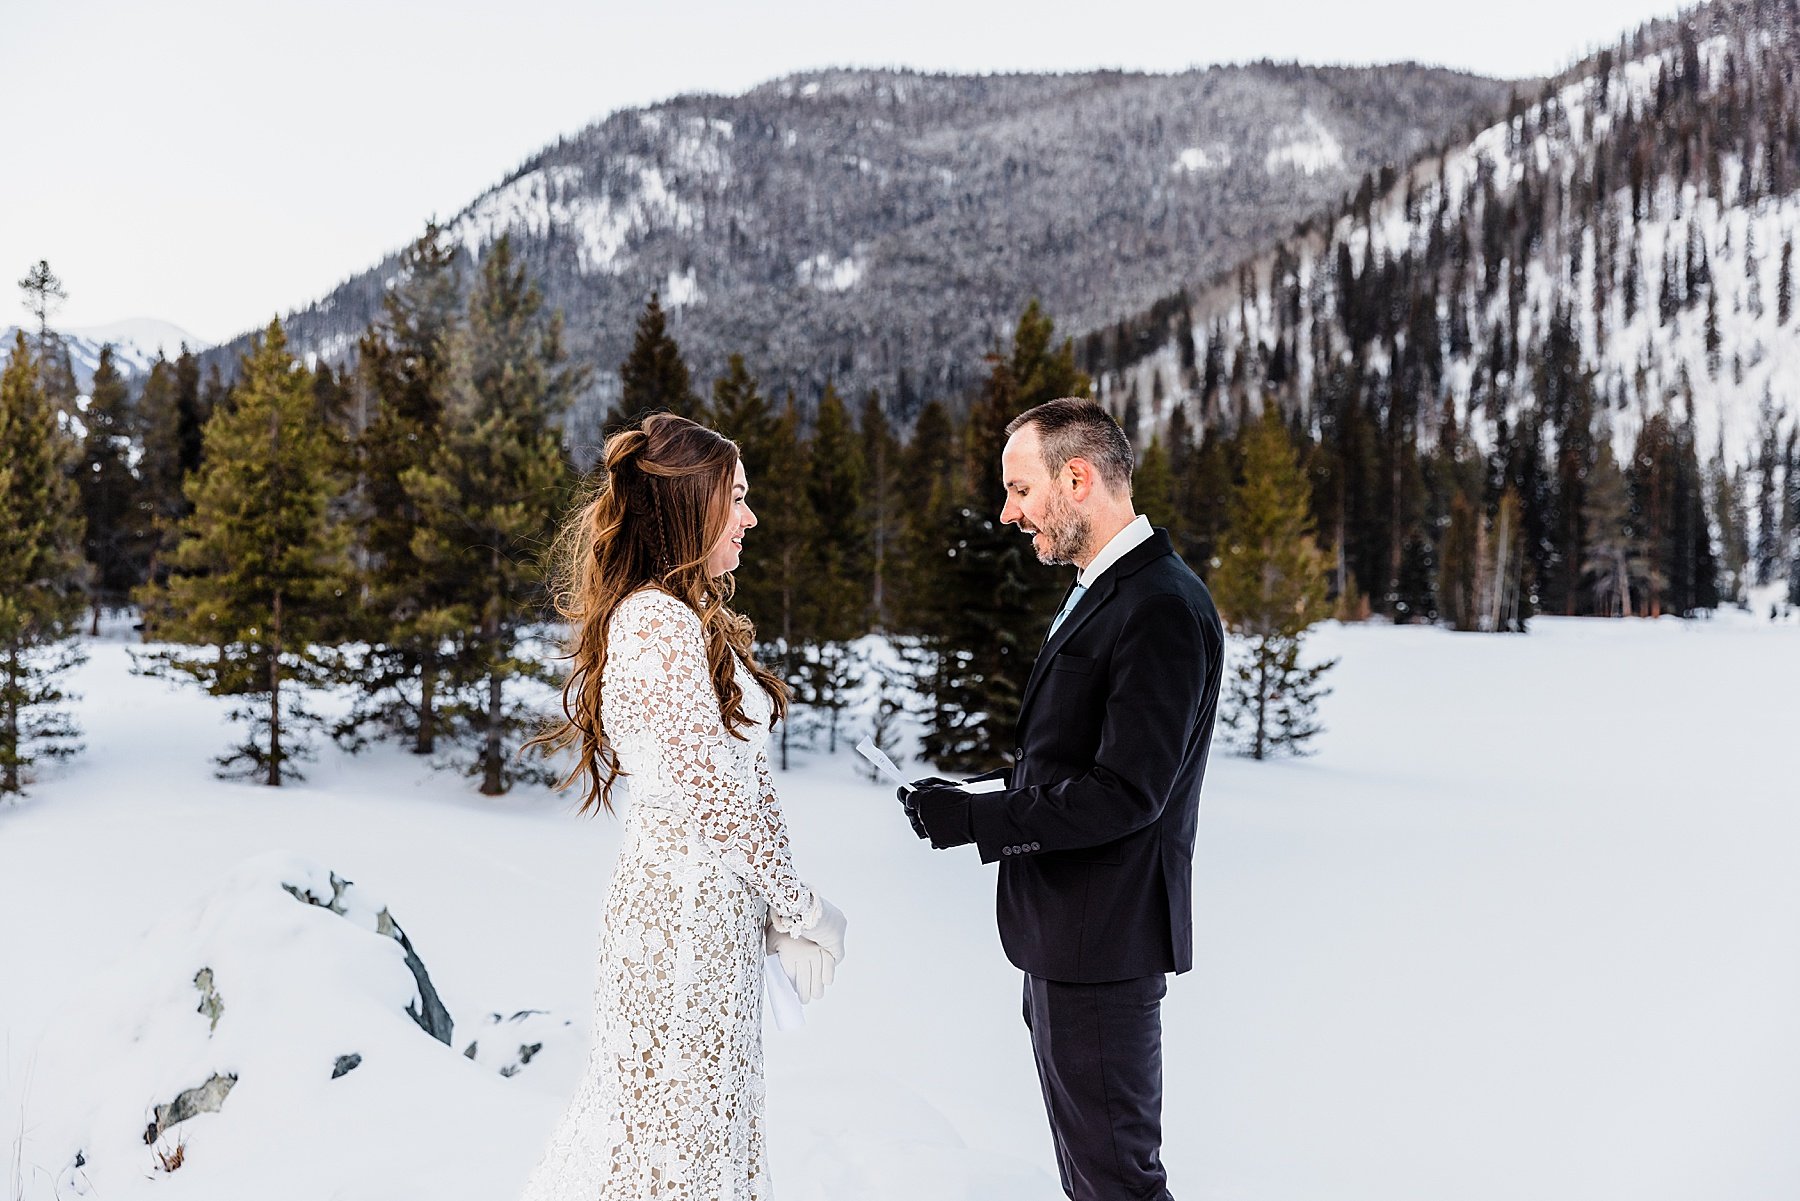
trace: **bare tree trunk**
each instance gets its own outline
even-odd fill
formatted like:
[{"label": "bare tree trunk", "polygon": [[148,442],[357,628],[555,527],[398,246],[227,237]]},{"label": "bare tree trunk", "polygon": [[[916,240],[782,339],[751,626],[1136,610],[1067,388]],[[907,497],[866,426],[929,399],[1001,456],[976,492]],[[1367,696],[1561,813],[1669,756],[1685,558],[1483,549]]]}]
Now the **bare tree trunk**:
[{"label": "bare tree trunk", "polygon": [[20,790],[19,762],[21,757],[19,708],[18,697],[22,672],[18,643],[12,640],[7,647],[4,680],[0,682],[5,688],[5,748],[4,776],[0,780],[0,792],[17,794]]},{"label": "bare tree trunk", "polygon": [[438,669],[436,654],[428,654],[422,657],[420,669],[421,695],[418,726],[416,731],[413,754],[428,755],[435,751],[435,706]]},{"label": "bare tree trunk", "polygon": [[505,791],[502,775],[502,728],[503,681],[500,671],[500,616],[502,600],[500,593],[500,552],[497,542],[490,551],[491,588],[483,624],[483,638],[486,650],[488,681],[485,741],[483,755],[484,771],[482,793],[489,796],[499,795]]},{"label": "bare tree trunk", "polygon": [[1267,661],[1268,652],[1266,635],[1258,639],[1256,651],[1256,722],[1253,751],[1253,758],[1259,761],[1265,758],[1267,719],[1267,709],[1270,687],[1268,678]]},{"label": "bare tree trunk", "polygon": [[[791,562],[794,551],[790,548],[784,551],[782,602],[783,677],[791,677],[793,673],[792,611]],[[779,743],[780,769],[786,772],[789,768],[789,745],[788,732],[792,721],[783,718]]]},{"label": "bare tree trunk", "polygon": [[269,659],[270,721],[270,749],[266,782],[270,786],[281,786],[281,736],[280,673],[282,598],[278,591],[274,596],[271,647]]}]

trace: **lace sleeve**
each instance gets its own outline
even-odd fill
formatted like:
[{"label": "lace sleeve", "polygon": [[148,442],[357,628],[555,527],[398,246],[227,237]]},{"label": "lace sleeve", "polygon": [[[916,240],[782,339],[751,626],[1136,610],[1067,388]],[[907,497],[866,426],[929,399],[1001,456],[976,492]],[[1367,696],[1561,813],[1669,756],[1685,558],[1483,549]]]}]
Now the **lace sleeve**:
[{"label": "lace sleeve", "polygon": [[767,902],[774,926],[791,933],[811,918],[817,907],[816,898],[794,869],[786,826],[763,755],[757,754],[752,768],[747,746],[726,732],[707,666],[703,636],[697,616],[677,599],[660,595],[640,607],[627,639],[615,639],[614,652],[630,659],[617,664],[643,687],[642,711],[654,737],[647,740],[659,758],[657,775],[673,785],[707,849]]}]

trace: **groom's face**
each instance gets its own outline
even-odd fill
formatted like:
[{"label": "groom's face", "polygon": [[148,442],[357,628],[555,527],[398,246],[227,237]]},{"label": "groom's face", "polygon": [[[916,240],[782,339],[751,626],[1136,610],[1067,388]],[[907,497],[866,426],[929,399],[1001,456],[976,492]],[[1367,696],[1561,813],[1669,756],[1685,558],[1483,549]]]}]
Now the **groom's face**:
[{"label": "groom's face", "polygon": [[1043,564],[1066,564],[1074,562],[1087,545],[1091,524],[1074,502],[1066,466],[1054,473],[1046,462],[1036,427],[1027,424],[1010,436],[1002,455],[1005,500],[1000,516],[1001,523],[1014,525],[1032,537],[1033,550]]}]

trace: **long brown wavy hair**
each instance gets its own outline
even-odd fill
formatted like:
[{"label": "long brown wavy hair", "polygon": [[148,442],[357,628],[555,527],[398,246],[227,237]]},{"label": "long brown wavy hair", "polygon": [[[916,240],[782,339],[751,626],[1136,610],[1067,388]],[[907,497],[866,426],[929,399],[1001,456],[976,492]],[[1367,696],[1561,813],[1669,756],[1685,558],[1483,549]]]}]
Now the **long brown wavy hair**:
[{"label": "long brown wavy hair", "polygon": [[557,612],[571,625],[571,672],[562,692],[563,718],[526,743],[552,753],[573,746],[577,763],[556,787],[565,788],[579,777],[586,782],[580,812],[612,810],[610,791],[623,772],[603,725],[601,699],[610,618],[624,598],[644,586],[656,587],[687,603],[700,616],[710,674],[725,730],[742,741],[741,728],[755,724],[743,711],[743,692],[735,678],[735,662],[742,661],[773,704],[772,722],[786,714],[787,690],[781,679],[754,661],[752,622],[727,607],[735,587],[732,575],[709,576],[705,562],[729,524],[739,452],[733,441],[684,417],[659,412],[607,439],[597,481],[567,519],[552,550],[552,589]]}]

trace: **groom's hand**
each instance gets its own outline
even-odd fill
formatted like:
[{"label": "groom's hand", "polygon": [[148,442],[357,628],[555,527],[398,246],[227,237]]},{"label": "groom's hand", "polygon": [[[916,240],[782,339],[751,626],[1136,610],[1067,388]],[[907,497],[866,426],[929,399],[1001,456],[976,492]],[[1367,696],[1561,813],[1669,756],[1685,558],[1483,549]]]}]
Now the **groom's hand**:
[{"label": "groom's hand", "polygon": [[901,789],[900,795],[916,833],[922,838],[929,838],[934,849],[945,849],[973,842],[970,794],[953,782],[934,777],[916,782],[909,790]]},{"label": "groom's hand", "polygon": [[937,777],[927,777],[898,787],[896,791],[896,797],[900,802],[916,835],[922,840],[930,837],[929,832],[919,819],[912,797],[918,790],[936,787],[956,787],[956,782]]}]

